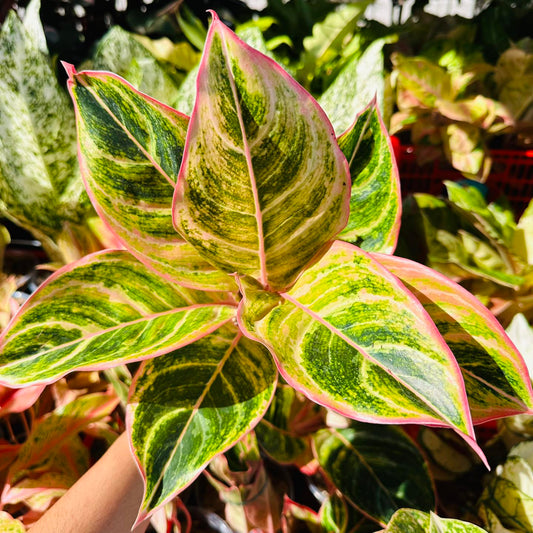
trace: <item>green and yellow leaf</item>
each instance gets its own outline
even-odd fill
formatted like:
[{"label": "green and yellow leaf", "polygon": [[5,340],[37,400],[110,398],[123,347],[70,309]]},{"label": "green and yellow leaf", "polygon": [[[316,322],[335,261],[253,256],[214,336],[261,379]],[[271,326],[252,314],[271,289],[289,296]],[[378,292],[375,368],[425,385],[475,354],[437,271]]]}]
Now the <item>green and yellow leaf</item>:
[{"label": "green and yellow leaf", "polygon": [[72,66],[67,66],[70,77],[68,84],[75,106],[78,131],[80,165],[86,185],[96,210],[135,257],[168,279],[195,288],[216,290],[231,290],[235,288],[234,281],[198,256],[194,249],[179,236],[172,224],[172,198],[182,156],[188,122],[188,117],[142,94],[116,75],[103,72],[88,72],[76,73]]},{"label": "green and yellow leaf", "polygon": [[177,72],[166,66],[134,35],[124,30],[120,26],[114,25],[99,42],[92,59],[91,69],[112,72],[124,78],[140,91],[165,104],[173,106],[178,96],[178,87],[181,81]]},{"label": "green and yellow leaf", "polygon": [[382,533],[483,533],[487,532],[478,526],[461,520],[440,518],[434,513],[427,513],[417,509],[413,509],[406,508],[397,511],[392,518],[387,527]]},{"label": "green and yellow leaf", "polygon": [[22,522],[12,517],[8,513],[4,511],[0,511],[0,529],[5,533],[25,533],[26,529]]},{"label": "green and yellow leaf", "polygon": [[0,210],[2,215],[36,233],[43,239],[56,237],[60,232],[64,221],[80,223],[91,207],[84,191],[76,156],[76,133],[73,114],[68,97],[59,85],[49,58],[42,50],[42,29],[30,33],[12,9],[0,30]]},{"label": "green and yellow leaf", "polygon": [[401,218],[401,201],[399,175],[388,133],[383,123],[375,100],[360,114],[350,128],[338,138],[338,142],[349,163],[352,182],[349,219],[346,228],[338,235],[339,239],[355,244],[365,250],[387,253],[393,253],[397,242]]},{"label": "green and yellow leaf", "polygon": [[76,369],[99,369],[157,356],[194,341],[232,319],[236,313],[232,303],[213,303],[206,294],[166,282],[125,251],[106,251],[88,256],[58,271],[27,301],[0,340],[0,382],[9,386],[20,386],[57,380],[63,375]]},{"label": "green and yellow leaf", "polygon": [[139,517],[139,521],[169,500],[193,481],[213,457],[229,448],[257,423],[266,410],[275,390],[277,375],[275,366],[268,352],[263,346],[248,339],[234,328],[226,327],[183,348],[144,363],[132,387],[128,417],[133,447],[145,477],[145,493]]},{"label": "green and yellow leaf", "polygon": [[321,467],[337,489],[353,504],[366,515],[384,525],[389,521],[396,510],[407,506],[429,511],[435,508],[435,501],[432,484],[422,455],[408,437],[398,428],[391,426],[354,423],[349,427],[344,429],[323,429],[316,434],[314,440],[316,455]]},{"label": "green and yellow leaf", "polygon": [[533,408],[533,392],[529,375],[524,360],[492,313],[470,293],[457,284],[436,271],[412,261],[396,257],[379,254],[372,256],[400,279],[419,300],[434,322],[453,353],[462,371],[473,419],[477,423],[500,417],[526,412]]},{"label": "green and yellow leaf", "polygon": [[453,427],[471,443],[473,431],[460,370],[451,352],[422,306],[391,273],[360,249],[337,240],[320,261],[307,270],[289,291],[281,293],[283,302],[266,313],[248,314],[247,308],[255,308],[247,293],[239,309],[239,320],[242,328],[269,347],[284,378],[294,387],[316,402],[356,420],[385,423],[418,423]]},{"label": "green and yellow leaf", "polygon": [[348,214],[349,175],[346,161],[335,140],[333,131],[324,113],[312,98],[277,64],[241,41],[214,16],[207,40],[197,82],[198,92],[188,131],[185,152],[174,200],[174,220],[176,228],[207,260],[226,272],[252,276],[266,288],[274,290],[288,287],[305,267],[345,224]]}]

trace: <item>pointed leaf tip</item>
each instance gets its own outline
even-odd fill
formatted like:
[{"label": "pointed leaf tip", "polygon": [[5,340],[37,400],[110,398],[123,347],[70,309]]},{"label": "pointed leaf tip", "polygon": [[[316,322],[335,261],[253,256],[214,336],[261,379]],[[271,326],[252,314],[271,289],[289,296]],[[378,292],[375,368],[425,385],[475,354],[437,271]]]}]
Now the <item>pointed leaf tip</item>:
[{"label": "pointed leaf tip", "polygon": [[207,12],[212,18],[212,22],[210,23],[214,24],[218,22],[220,22],[220,20],[217,13],[213,10],[212,9],[208,9]]},{"label": "pointed leaf tip", "polygon": [[254,277],[265,287],[273,290],[288,287],[319,252],[345,225],[348,217],[350,176],[347,162],[337,143],[329,120],[313,98],[275,62],[243,42],[219,20],[209,30],[197,79],[197,98],[190,120],[184,153],[173,200],[174,227],[206,260],[225,272]]},{"label": "pointed leaf tip", "polygon": [[61,61],[61,64],[65,70],[69,78],[69,81],[72,81],[72,78],[77,74],[75,66],[65,61]]}]

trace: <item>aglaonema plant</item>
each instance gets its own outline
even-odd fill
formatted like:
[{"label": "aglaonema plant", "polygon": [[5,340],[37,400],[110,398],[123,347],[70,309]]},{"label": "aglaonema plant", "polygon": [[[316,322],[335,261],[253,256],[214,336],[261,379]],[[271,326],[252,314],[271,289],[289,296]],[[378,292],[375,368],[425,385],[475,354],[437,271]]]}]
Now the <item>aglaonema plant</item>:
[{"label": "aglaonema plant", "polygon": [[214,457],[230,448],[260,421],[273,397],[279,376],[309,399],[349,418],[365,422],[402,424],[413,423],[452,428],[482,455],[475,442],[473,423],[532,410],[533,396],[525,363],[496,321],[472,295],[429,268],[394,256],[400,218],[399,183],[389,141],[374,102],[337,139],[327,117],[315,100],[273,61],[245,44],[213,15],[198,74],[196,101],[190,118],[141,93],[114,74],[95,71],[77,72],[68,64],[69,86],[76,112],[81,172],[92,204],[126,249],[93,253],[53,274],[23,306],[1,338],[0,382],[14,388],[53,382],[72,370],[103,368],[143,360],[131,387],[126,421],[132,448],[146,484],[138,521],[147,517],[190,484]]}]

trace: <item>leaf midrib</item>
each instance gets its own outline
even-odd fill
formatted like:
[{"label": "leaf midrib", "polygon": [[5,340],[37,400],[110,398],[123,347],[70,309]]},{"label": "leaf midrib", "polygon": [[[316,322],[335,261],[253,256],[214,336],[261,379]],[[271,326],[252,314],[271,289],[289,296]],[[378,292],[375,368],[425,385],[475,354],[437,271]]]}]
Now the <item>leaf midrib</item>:
[{"label": "leaf midrib", "polygon": [[[205,304],[196,304],[179,308],[175,308],[158,313],[154,313],[125,323],[121,323],[106,329],[95,332],[69,342],[55,346],[47,350],[38,352],[25,358],[20,358],[2,365],[2,369],[18,365],[22,362],[26,362],[51,353],[59,349],[63,349],[93,339],[111,332],[119,330],[138,323],[147,322],[168,315],[172,315],[181,312],[191,311],[198,308],[211,307],[215,308],[232,307],[236,305],[229,303],[207,303]],[[8,345],[13,342],[21,334],[33,328],[37,324],[33,324],[29,327],[18,331],[5,342],[4,346]]]},{"label": "leaf midrib", "polygon": [[218,363],[212,375],[205,385],[204,389],[191,409],[190,414],[172,450],[169,454],[169,457],[162,469],[160,474],[153,486],[151,498],[147,501],[143,502],[143,509],[147,509],[152,502],[168,468],[170,465],[178,449],[182,442],[189,427],[194,419],[210,389],[214,382],[221,373],[224,366],[229,358],[232,354],[243,335],[239,332],[235,336],[226,352]]},{"label": "leaf midrib", "polygon": [[[279,293],[283,298],[291,303],[325,327],[335,335],[340,338],[350,346],[355,349],[366,359],[379,367],[419,399],[428,409],[431,413],[438,415],[438,418],[447,422],[453,427],[457,427],[455,423],[449,420],[448,416],[444,415],[436,406],[430,405],[425,397],[424,397],[401,378],[397,376],[389,369],[385,365],[374,358],[355,342],[319,315],[298,301],[287,293]],[[469,424],[465,424],[467,428]]]}]

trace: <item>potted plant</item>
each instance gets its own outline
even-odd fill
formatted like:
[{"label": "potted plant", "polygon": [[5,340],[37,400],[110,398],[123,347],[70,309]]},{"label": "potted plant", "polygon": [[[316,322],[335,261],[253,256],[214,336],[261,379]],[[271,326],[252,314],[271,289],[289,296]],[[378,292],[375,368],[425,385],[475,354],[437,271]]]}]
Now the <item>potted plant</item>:
[{"label": "potted plant", "polygon": [[[280,379],[315,404],[359,422],[315,436],[318,461],[328,466],[333,485],[343,485],[331,451],[367,437],[362,422],[450,427],[485,460],[475,440],[473,424],[532,409],[532,386],[523,360],[493,316],[467,291],[426,266],[393,256],[400,220],[399,184],[389,139],[373,101],[338,138],[318,103],[273,61],[245,44],[213,15],[198,74],[195,106],[190,118],[138,91],[114,74],[96,71],[78,72],[66,64],[76,114],[80,168],[91,203],[125,249],[107,250],[86,256],[54,273],[24,305],[1,337],[0,382],[12,388],[53,382],[74,370],[100,369],[142,360],[131,387],[127,413],[127,430],[146,485],[139,521],[154,513],[191,484],[210,461],[236,444],[259,423],[272,403]],[[372,518],[384,526],[404,499],[400,480],[393,481],[398,500]],[[382,427],[390,442],[410,441],[395,428]]]}]

